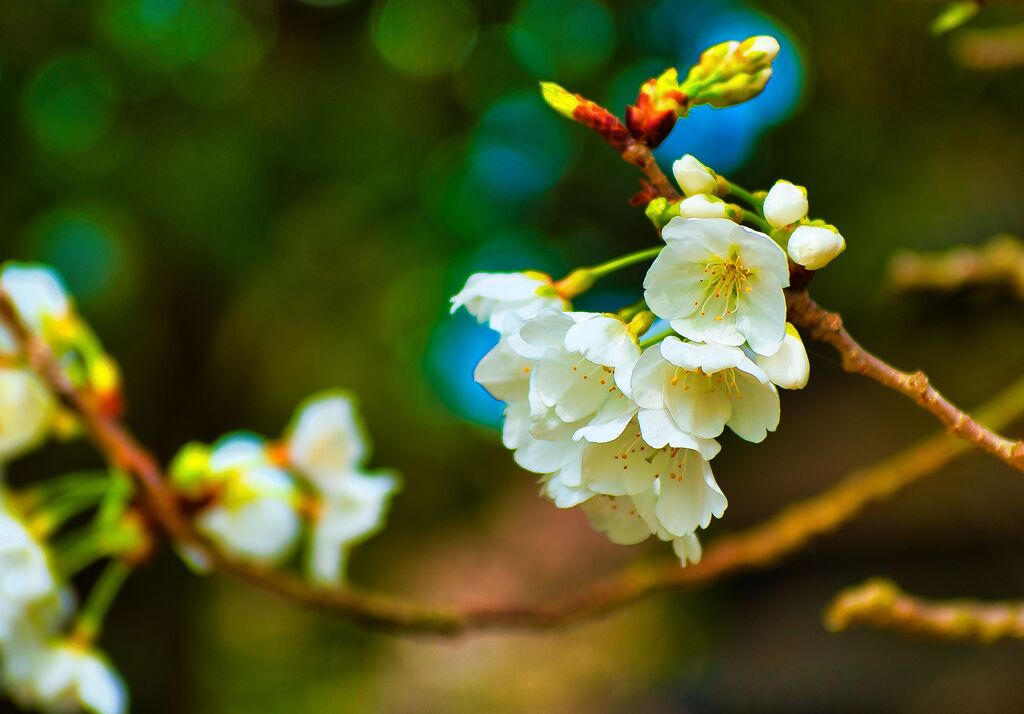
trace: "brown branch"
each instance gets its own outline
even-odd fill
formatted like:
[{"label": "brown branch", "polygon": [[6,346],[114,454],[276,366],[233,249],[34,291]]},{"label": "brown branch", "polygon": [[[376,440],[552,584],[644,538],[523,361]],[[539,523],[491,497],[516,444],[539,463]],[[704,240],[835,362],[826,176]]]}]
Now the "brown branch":
[{"label": "brown branch", "polygon": [[972,600],[929,601],[905,593],[890,580],[874,579],[842,592],[830,605],[825,616],[826,627],[836,633],[852,626],[865,626],[896,630],[912,635],[921,635],[950,640],[989,643],[1006,638],[1024,638],[1024,602],[1000,602],[986,603]]},{"label": "brown branch", "polygon": [[[99,450],[113,462],[134,475],[145,498],[149,513],[158,527],[209,565],[211,570],[239,579],[291,600],[374,628],[396,632],[452,635],[478,629],[515,628],[548,628],[598,616],[662,590],[702,586],[741,569],[770,564],[799,549],[814,537],[838,528],[874,501],[880,500],[939,468],[968,449],[967,442],[940,433],[913,445],[875,466],[854,473],[839,484],[814,498],[790,507],[762,525],[721,539],[708,548],[701,563],[683,569],[674,563],[665,566],[631,569],[605,582],[586,587],[573,596],[548,602],[484,607],[432,607],[350,589],[325,591],[289,575],[267,570],[225,557],[196,533],[153,458],[118,421],[105,416],[66,379],[45,343],[31,335],[18,318],[9,298],[0,291],[0,320],[8,325],[32,365],[50,386],[82,419]],[[997,429],[1024,413],[1024,378],[979,410],[979,418]]]},{"label": "brown branch", "polygon": [[931,254],[924,254],[908,251],[901,252],[892,259],[889,270],[889,282],[897,291],[928,290],[951,291],[974,285],[1008,285],[1024,300],[1024,243],[1019,238],[999,234],[980,246],[960,247]]},{"label": "brown branch", "polygon": [[651,149],[645,145],[635,140],[632,140],[620,154],[624,160],[640,169],[661,196],[671,201],[678,200],[681,196],[658,165]]},{"label": "brown branch", "polygon": [[864,375],[912,399],[939,419],[951,432],[1004,461],[1016,470],[1024,471],[1024,441],[1008,439],[984,426],[949,401],[931,385],[926,374],[920,370],[910,373],[898,370],[866,350],[850,336],[843,326],[840,315],[825,310],[816,304],[806,291],[787,291],[788,319],[795,325],[804,329],[816,340],[828,343],[839,353],[844,369],[849,372]]}]

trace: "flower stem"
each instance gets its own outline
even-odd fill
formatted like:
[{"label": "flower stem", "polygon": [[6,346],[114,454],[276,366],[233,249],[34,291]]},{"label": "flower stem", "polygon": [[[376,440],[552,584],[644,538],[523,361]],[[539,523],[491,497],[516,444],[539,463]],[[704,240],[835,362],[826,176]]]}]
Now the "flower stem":
[{"label": "flower stem", "polygon": [[95,641],[100,634],[105,617],[132,569],[128,563],[120,558],[115,558],[108,563],[90,592],[86,601],[81,609],[74,625],[72,637],[79,643],[89,644]]},{"label": "flower stem", "polygon": [[743,210],[743,216],[745,221],[752,224],[763,232],[770,234],[773,230],[770,224],[758,215],[755,213],[748,210]]},{"label": "flower stem", "polygon": [[640,343],[640,347],[645,349],[646,348],[659,343],[667,337],[676,334],[674,330],[669,328],[655,335],[644,340]]},{"label": "flower stem", "polygon": [[657,246],[639,251],[611,260],[588,269],[594,279],[599,278],[631,265],[653,259],[661,252],[664,246]]},{"label": "flower stem", "polygon": [[752,193],[730,181],[723,179],[728,189],[728,194],[739,198],[755,209],[760,213],[763,209],[763,201],[755,197]]}]

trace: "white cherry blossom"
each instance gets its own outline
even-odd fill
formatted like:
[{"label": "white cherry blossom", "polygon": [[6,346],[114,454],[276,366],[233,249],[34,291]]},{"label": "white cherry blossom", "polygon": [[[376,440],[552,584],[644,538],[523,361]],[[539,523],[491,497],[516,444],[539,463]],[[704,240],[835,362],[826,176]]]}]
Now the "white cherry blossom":
[{"label": "white cherry blossom", "polygon": [[42,265],[15,263],[6,263],[0,274],[0,287],[9,295],[21,318],[31,330],[42,335],[47,320],[64,318],[71,312],[71,301],[60,277],[50,268]]},{"label": "white cherry blossom", "polygon": [[369,455],[368,440],[355,403],[349,395],[341,392],[327,392],[313,396],[299,407],[295,418],[286,433],[287,459],[290,466],[301,473],[321,490],[329,489],[336,481],[336,474],[350,472],[360,467]]},{"label": "white cherry blossom", "polygon": [[249,435],[231,435],[215,446],[210,456],[210,469],[215,487],[213,502],[198,513],[196,520],[197,528],[228,554],[251,561],[266,564],[279,563],[289,556],[296,546],[301,530],[301,520],[297,511],[299,492],[291,475],[266,461],[264,444],[259,438]]},{"label": "white cherry blossom", "polygon": [[522,324],[514,340],[508,345],[524,359],[529,360],[529,398],[531,409],[531,433],[538,438],[551,437],[553,432],[562,433],[565,424],[577,425],[573,437],[597,441],[605,441],[616,437],[629,421],[635,408],[628,396],[631,371],[640,354],[639,346],[625,323],[617,317],[595,313],[565,313],[546,311]]},{"label": "white cherry blossom", "polygon": [[492,329],[501,332],[507,331],[506,324],[507,318],[513,315],[523,320],[528,319],[547,309],[564,310],[569,305],[558,293],[550,277],[541,273],[530,271],[517,273],[478,273],[470,276],[462,290],[451,299],[453,313],[460,307],[464,307],[481,323],[486,321]]},{"label": "white cherry blossom", "polygon": [[694,341],[736,346],[746,343],[758,354],[770,355],[777,351],[784,337],[786,308],[783,289],[789,285],[789,272],[785,253],[769,236],[725,219],[692,219],[674,218],[666,225],[662,233],[666,244],[648,272],[644,282],[646,303],[656,315],[667,320],[677,332]]},{"label": "white cherry blossom", "polygon": [[398,479],[385,474],[349,473],[338,479],[336,485],[323,495],[313,516],[312,540],[308,560],[308,569],[311,579],[322,585],[329,586],[339,584],[346,569],[348,551],[356,544],[370,537],[382,528],[391,498],[398,489]]},{"label": "white cherry blossom", "polygon": [[766,374],[739,347],[684,342],[671,335],[657,345],[646,350],[637,365],[633,375],[633,393],[642,413],[648,409],[667,415],[682,432],[705,438],[713,438],[721,434],[726,426],[748,441],[759,442],[778,425],[780,413],[778,393]]},{"label": "white cherry blossom", "polygon": [[50,622],[59,619],[61,608],[59,586],[49,561],[49,557],[43,544],[35,538],[8,503],[5,496],[0,492],[0,649],[4,646],[16,625],[31,622]]},{"label": "white cherry blossom", "polygon": [[19,706],[57,712],[85,710],[94,714],[121,714],[127,710],[127,695],[122,679],[102,654],[79,643],[52,639],[45,633],[23,623],[17,629],[17,633],[5,649],[2,668],[3,688]]},{"label": "white cherry blossom", "polygon": [[56,401],[51,392],[36,374],[26,369],[0,367],[0,463],[6,462],[38,445],[47,436],[56,407]]}]

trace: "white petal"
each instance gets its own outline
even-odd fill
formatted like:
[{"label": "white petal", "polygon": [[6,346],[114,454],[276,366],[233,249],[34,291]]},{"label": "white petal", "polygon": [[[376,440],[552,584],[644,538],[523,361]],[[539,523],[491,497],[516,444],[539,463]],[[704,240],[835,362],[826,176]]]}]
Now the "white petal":
[{"label": "white petal", "polygon": [[786,335],[780,348],[775,354],[768,356],[755,355],[754,361],[767,375],[772,382],[781,388],[790,389],[801,389],[805,387],[809,379],[810,366],[806,350],[798,332],[790,323],[786,325]]},{"label": "white petal", "polygon": [[682,536],[709,525],[712,517],[721,517],[727,506],[727,501],[714,479],[708,462],[694,451],[682,450],[674,461],[671,473],[662,475],[660,479],[661,491],[657,501],[656,512],[658,518],[668,531],[677,536]]},{"label": "white petal", "polygon": [[330,473],[350,470],[362,463],[369,451],[368,442],[353,400],[349,395],[339,392],[333,392],[313,397],[300,407],[286,437],[290,462],[295,468],[314,481]]},{"label": "white petal", "polygon": [[522,357],[511,348],[507,338],[499,341],[497,345],[486,354],[477,365],[474,372],[474,379],[480,384],[496,399],[507,402],[526,399],[528,391],[530,374],[532,370],[532,362]]},{"label": "white petal", "polygon": [[615,397],[607,399],[595,415],[586,425],[575,432],[573,438],[577,440],[583,439],[590,442],[603,443],[611,441],[619,437],[625,429],[637,411],[636,403],[619,393]]},{"label": "white petal", "polygon": [[620,319],[605,315],[595,315],[570,327],[565,334],[565,348],[570,352],[579,353],[593,363],[615,368],[635,362],[641,356],[639,347],[629,332],[628,326]]},{"label": "white petal", "polygon": [[756,443],[763,441],[769,431],[773,431],[777,428],[780,417],[780,405],[777,391],[771,383],[765,384],[746,374],[737,371],[736,379],[737,387],[743,398],[732,396],[732,412],[727,425],[739,436],[748,441]]},{"label": "white petal", "polygon": [[716,456],[721,448],[718,442],[713,439],[700,438],[680,429],[667,410],[640,410],[638,416],[638,422],[645,442],[655,448],[667,447],[696,450],[706,459],[710,460]]},{"label": "white petal", "polygon": [[617,496],[598,495],[585,502],[582,507],[592,526],[597,531],[603,533],[614,543],[622,545],[636,544],[646,540],[651,534],[650,530],[639,514],[631,499],[627,496]]},{"label": "white petal", "polygon": [[702,551],[700,543],[695,533],[689,533],[672,540],[673,549],[684,567],[688,564],[695,564],[701,561]]}]

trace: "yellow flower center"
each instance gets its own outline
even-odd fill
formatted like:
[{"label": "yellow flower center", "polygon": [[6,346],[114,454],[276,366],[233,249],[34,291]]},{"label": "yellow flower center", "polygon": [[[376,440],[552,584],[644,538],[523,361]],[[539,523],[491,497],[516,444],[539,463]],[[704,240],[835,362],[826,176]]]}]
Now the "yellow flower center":
[{"label": "yellow flower center", "polygon": [[751,291],[753,271],[746,266],[737,248],[733,247],[726,258],[717,255],[707,261],[704,266],[705,277],[699,280],[704,289],[704,299],[694,301],[694,306],[699,308],[702,317],[710,310],[718,310],[714,320],[719,321],[736,312],[742,295]]}]

